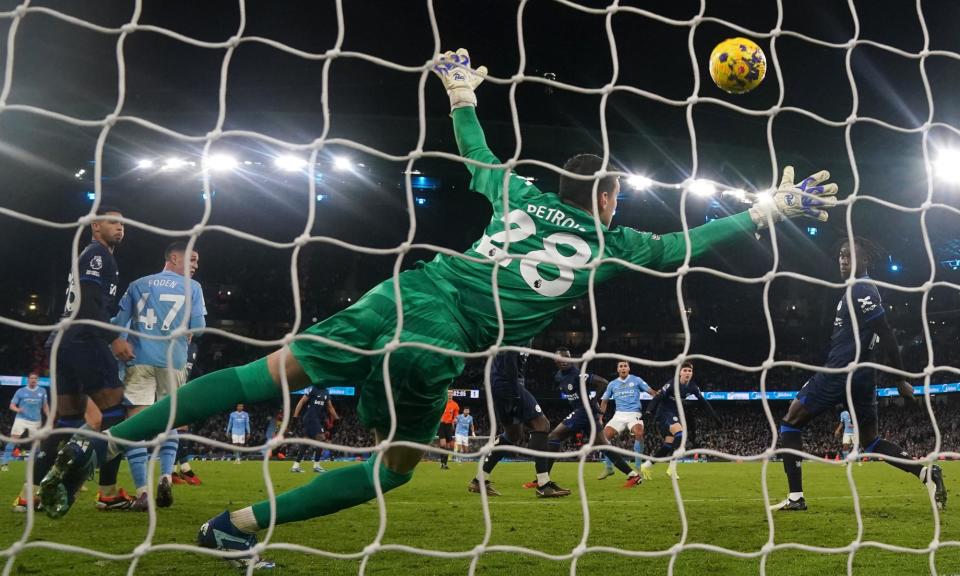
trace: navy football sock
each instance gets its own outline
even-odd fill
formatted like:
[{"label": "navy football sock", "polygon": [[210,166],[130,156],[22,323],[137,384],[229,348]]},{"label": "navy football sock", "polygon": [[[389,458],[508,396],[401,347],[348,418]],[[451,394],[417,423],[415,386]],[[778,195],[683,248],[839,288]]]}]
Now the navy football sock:
[{"label": "navy football sock", "polygon": [[[910,458],[909,454],[901,447],[884,439],[878,437],[869,445],[865,448],[865,452],[885,455],[903,458]],[[907,464],[884,459],[885,462],[897,468],[914,475],[919,478],[923,468],[923,464],[915,463]]]},{"label": "navy football sock", "polygon": [[[530,433],[529,448],[531,449],[541,451],[548,451],[548,432],[541,432],[535,431]],[[535,457],[534,460],[535,467],[537,474],[548,472],[549,468],[548,459],[545,457]]]},{"label": "navy football sock", "polygon": [[[793,454],[785,453],[781,455],[788,484],[790,493],[798,493],[803,491],[802,482],[802,457]],[[781,424],[780,433],[782,448],[789,448],[797,450],[802,450],[802,430],[785,424]]]},{"label": "navy football sock", "polygon": [[[487,455],[488,456],[484,459],[483,470],[486,475],[489,475],[495,467],[507,454],[505,451],[494,451]],[[497,437],[495,444],[497,446],[513,446],[512,442],[506,437],[506,434],[502,434]]]}]

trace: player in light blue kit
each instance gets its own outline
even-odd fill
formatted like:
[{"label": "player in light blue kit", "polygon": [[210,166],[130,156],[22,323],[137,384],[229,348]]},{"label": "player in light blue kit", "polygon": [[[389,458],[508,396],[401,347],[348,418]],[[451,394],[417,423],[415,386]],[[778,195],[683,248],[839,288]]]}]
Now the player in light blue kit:
[{"label": "player in light blue kit", "polygon": [[[36,372],[32,372],[28,375],[27,386],[17,390],[10,402],[10,410],[16,413],[10,434],[11,438],[20,438],[26,433],[35,434],[41,425],[41,414],[49,417],[49,409],[46,390],[38,386],[39,376]],[[12,458],[13,451],[15,446],[14,442],[7,442],[0,465],[0,472],[8,472],[8,463]]]},{"label": "player in light blue kit", "polygon": [[[241,403],[236,405],[236,411],[230,414],[227,426],[226,431],[231,437],[231,443],[238,446],[243,446],[246,440],[246,436],[250,434],[250,421],[249,414],[244,411],[244,405]],[[238,465],[241,461],[240,450],[235,450],[235,460]]]},{"label": "player in light blue kit", "polygon": [[853,445],[854,429],[851,416],[848,410],[843,410],[840,415],[840,421],[835,431],[835,436],[840,438],[842,433],[842,439],[841,456],[845,461],[849,454]]},{"label": "player in light blue kit", "polygon": [[[641,393],[646,392],[652,396],[656,395],[656,391],[651,388],[643,379],[630,373],[630,364],[625,361],[620,361],[617,368],[618,378],[610,381],[601,398],[600,410],[601,418],[606,414],[608,401],[612,399],[616,404],[616,410],[614,416],[604,427],[604,433],[608,441],[612,442],[615,437],[626,430],[630,430],[634,437],[635,465],[636,469],[649,473],[647,469],[641,467],[642,461],[640,456],[644,451],[644,425],[642,416]],[[612,461],[604,454],[605,468],[598,478],[602,480],[614,474],[614,467]]]},{"label": "player in light blue kit", "polygon": [[475,436],[474,419],[470,414],[470,408],[464,408],[462,413],[455,418],[455,438],[454,453],[469,452],[469,440],[470,436]]},{"label": "player in light blue kit", "polygon": [[[145,338],[140,335],[166,337],[183,324],[188,294],[190,299],[190,315],[187,325],[191,330],[205,327],[205,305],[200,284],[192,279],[198,268],[199,254],[193,250],[187,258],[187,242],[178,241],[169,245],[164,252],[164,267],[162,272],[137,279],[130,284],[121,299],[118,313],[112,320],[113,324],[134,329],[128,340],[133,349],[134,359],[127,363],[124,380],[127,416],[130,417],[172,393],[185,383],[189,335],[160,339]],[[160,449],[160,478],[156,494],[157,507],[169,507],[173,504],[172,479],[178,445],[177,430],[173,429]],[[149,454],[147,447],[131,447],[126,452],[131,474],[136,485],[137,497],[131,506],[132,510],[147,511],[147,465]],[[172,347],[172,364],[168,367],[167,353]],[[185,284],[185,274],[190,278],[188,288]]]}]

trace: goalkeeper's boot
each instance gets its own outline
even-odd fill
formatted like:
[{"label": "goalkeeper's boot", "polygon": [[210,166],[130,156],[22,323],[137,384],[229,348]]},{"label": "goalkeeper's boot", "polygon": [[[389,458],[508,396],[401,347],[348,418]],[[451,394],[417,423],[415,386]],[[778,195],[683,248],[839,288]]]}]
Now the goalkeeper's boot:
[{"label": "goalkeeper's boot", "polygon": [[644,480],[652,480],[652,471],[653,464],[650,460],[646,460],[640,465],[639,471]]},{"label": "goalkeeper's boot", "polygon": [[50,518],[59,518],[66,514],[74,502],[76,494],[85,481],[92,476],[96,465],[96,457],[95,452],[87,439],[77,441],[71,440],[59,450],[53,466],[41,481],[39,495],[43,509]]},{"label": "goalkeeper's boot", "polygon": [[522,485],[523,488],[528,489],[533,489],[538,488],[539,484],[537,480],[527,482],[523,484]]},{"label": "goalkeeper's boot", "polygon": [[172,477],[172,483],[176,485],[177,484],[187,484],[187,483],[182,474],[178,472],[175,472]]},{"label": "goalkeeper's boot", "polygon": [[597,478],[599,480],[603,480],[615,474],[614,469],[611,467],[605,466],[604,468]]},{"label": "goalkeeper's boot", "polygon": [[157,488],[155,503],[160,508],[166,508],[172,506],[174,499],[171,481],[165,476],[161,476]]},{"label": "goalkeeper's boot", "polygon": [[559,487],[555,482],[551,481],[542,486],[538,486],[536,490],[537,496],[541,498],[555,498],[568,496],[572,493],[571,490]]},{"label": "goalkeeper's boot", "polygon": [[[258,543],[255,535],[242,532],[233,525],[230,519],[229,512],[225,512],[205,522],[200,528],[197,537],[197,542],[200,547],[230,552],[248,551]],[[251,553],[247,553],[224,559],[234,567],[247,569],[252,565],[254,569],[271,569],[275,567],[275,563],[262,560]]]},{"label": "goalkeeper's boot", "polygon": [[[501,493],[495,489],[492,485],[491,481],[485,479],[484,483],[486,490],[486,494],[489,496],[501,496]],[[481,489],[480,482],[475,477],[468,486],[468,491],[472,493],[481,493]]]},{"label": "goalkeeper's boot", "polygon": [[804,497],[795,500],[788,498],[780,502],[769,507],[770,511],[807,511],[807,506]]},{"label": "goalkeeper's boot", "polygon": [[935,502],[938,510],[943,510],[946,508],[947,496],[941,468],[939,465],[933,465],[929,467],[927,485],[933,487]]},{"label": "goalkeeper's boot", "polygon": [[624,485],[624,488],[631,488],[637,485],[642,484],[643,480],[642,476],[636,471],[632,471],[628,477]]},{"label": "goalkeeper's boot", "polygon": [[181,473],[182,478],[184,479],[187,484],[196,486],[202,484],[201,480],[198,475],[196,475],[192,469],[184,473]]}]

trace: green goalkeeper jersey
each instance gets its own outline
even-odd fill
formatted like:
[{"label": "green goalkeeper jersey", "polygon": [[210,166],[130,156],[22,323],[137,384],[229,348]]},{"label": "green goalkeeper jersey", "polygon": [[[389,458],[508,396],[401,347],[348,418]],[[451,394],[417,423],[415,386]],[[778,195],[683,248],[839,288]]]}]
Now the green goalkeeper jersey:
[{"label": "green goalkeeper jersey", "polygon": [[[470,188],[488,198],[493,208],[493,216],[482,237],[462,256],[438,255],[422,269],[447,297],[451,314],[457,319],[476,348],[488,347],[497,339],[499,324],[495,302],[498,297],[502,316],[505,344],[523,345],[544,329],[558,312],[588,292],[591,265],[601,260],[594,279],[601,282],[626,269],[615,262],[603,263],[615,259],[658,270],[672,270],[684,261],[686,242],[683,232],[660,235],[642,232],[622,225],[611,230],[601,223],[599,229],[591,213],[561,201],[558,195],[540,190],[528,181],[503,169],[493,169],[466,164],[472,176]],[[746,237],[757,229],[746,212],[690,229],[691,258],[695,259],[706,251]],[[488,148],[474,107],[457,108],[452,114],[459,151],[463,157],[489,164],[502,163]],[[600,250],[601,234],[605,243],[602,254]]]}]

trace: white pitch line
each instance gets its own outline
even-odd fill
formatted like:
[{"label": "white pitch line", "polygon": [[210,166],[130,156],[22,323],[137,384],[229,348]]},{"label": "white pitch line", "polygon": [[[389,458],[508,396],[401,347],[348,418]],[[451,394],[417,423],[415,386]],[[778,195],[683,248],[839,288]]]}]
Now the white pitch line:
[{"label": "white pitch line", "polygon": [[[487,503],[502,505],[527,505],[531,504],[542,505],[543,499],[535,499],[519,501],[511,500],[504,500],[499,497],[489,497]],[[749,501],[763,502],[763,498],[683,498],[684,503],[699,502]],[[605,499],[587,500],[591,503],[604,504],[635,504],[644,502],[642,498],[634,500],[609,500]],[[808,499],[813,502],[824,500],[853,500],[852,496],[821,496]],[[413,505],[422,506],[426,503],[420,501],[397,501],[389,500],[386,505]],[[868,499],[889,498],[889,495],[861,495],[859,499]],[[464,500],[440,502],[444,504],[462,504]],[[771,499],[772,504],[780,501],[777,499]],[[551,500],[558,501],[562,499],[553,498]],[[574,500],[579,501],[574,495]],[[480,497],[475,497],[478,502]],[[437,502],[431,500],[431,504]]]}]

